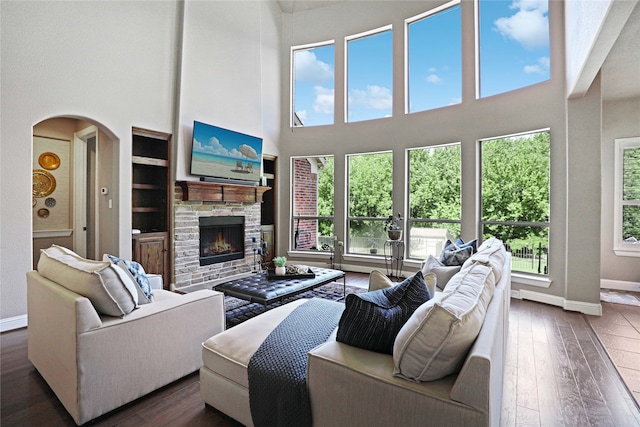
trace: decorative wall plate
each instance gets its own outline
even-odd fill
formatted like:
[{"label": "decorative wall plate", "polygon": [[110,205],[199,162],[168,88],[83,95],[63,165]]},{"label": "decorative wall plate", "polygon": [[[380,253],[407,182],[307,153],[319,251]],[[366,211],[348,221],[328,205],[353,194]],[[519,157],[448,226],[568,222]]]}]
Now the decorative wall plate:
[{"label": "decorative wall plate", "polygon": [[37,213],[39,217],[43,218],[47,218],[49,215],[49,210],[45,208],[40,208]]},{"label": "decorative wall plate", "polygon": [[34,197],[32,197],[32,207],[35,207],[37,203],[37,199]]},{"label": "decorative wall plate", "polygon": [[54,191],[56,187],[56,181],[52,174],[44,170],[38,169],[33,171],[32,184],[32,195],[36,197],[46,197]]},{"label": "decorative wall plate", "polygon": [[57,169],[60,165],[60,159],[58,155],[52,152],[45,152],[40,155],[38,161],[40,165],[44,168],[48,170],[53,170]]},{"label": "decorative wall plate", "polygon": [[56,204],[56,199],[52,197],[50,197],[45,200],[45,206],[49,207],[50,208],[54,207]]}]

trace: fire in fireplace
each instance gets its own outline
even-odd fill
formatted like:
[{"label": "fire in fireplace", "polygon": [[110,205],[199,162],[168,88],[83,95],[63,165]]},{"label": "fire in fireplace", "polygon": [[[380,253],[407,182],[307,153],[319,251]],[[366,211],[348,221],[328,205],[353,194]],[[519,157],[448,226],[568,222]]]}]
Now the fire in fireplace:
[{"label": "fire in fireplace", "polygon": [[244,216],[227,216],[221,217],[211,216],[211,217],[199,217],[200,241],[200,265],[202,266],[244,258],[244,224],[245,220]]}]

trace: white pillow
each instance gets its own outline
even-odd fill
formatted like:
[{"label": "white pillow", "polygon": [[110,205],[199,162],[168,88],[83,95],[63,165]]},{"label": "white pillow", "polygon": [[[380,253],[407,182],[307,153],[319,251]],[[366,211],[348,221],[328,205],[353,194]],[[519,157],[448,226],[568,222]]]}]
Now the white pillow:
[{"label": "white pillow", "polygon": [[446,266],[441,263],[439,259],[431,255],[422,263],[421,270],[424,276],[430,273],[434,273],[437,279],[436,281],[436,285],[439,289],[444,290],[448,282],[454,275],[460,271],[461,266]]},{"label": "white pillow", "polygon": [[137,307],[138,297],[136,286],[127,274],[118,266],[109,262],[89,260],[81,257],[69,249],[57,245],[53,245],[49,248],[41,250],[41,254],[38,264],[38,272],[43,276],[74,292],[86,297],[91,301],[98,313],[118,317],[123,317]]},{"label": "white pillow", "polygon": [[394,284],[386,275],[381,272],[377,270],[373,270],[370,274],[369,279],[368,291],[373,291],[381,289],[385,289],[394,286]]},{"label": "white pillow", "polygon": [[396,338],[393,351],[394,366],[394,376],[417,381],[431,381],[459,371],[482,326],[487,308],[495,289],[495,277],[491,268],[480,264],[475,264],[453,277],[443,292],[442,298],[431,300],[419,307],[401,329]]},{"label": "white pillow", "polygon": [[[395,286],[397,283],[392,282],[386,275],[381,272],[377,270],[373,270],[370,274],[369,281],[368,291],[372,291],[376,290],[389,288]],[[437,281],[437,276],[433,273],[423,273],[423,278],[429,293],[430,298],[434,298]]]}]

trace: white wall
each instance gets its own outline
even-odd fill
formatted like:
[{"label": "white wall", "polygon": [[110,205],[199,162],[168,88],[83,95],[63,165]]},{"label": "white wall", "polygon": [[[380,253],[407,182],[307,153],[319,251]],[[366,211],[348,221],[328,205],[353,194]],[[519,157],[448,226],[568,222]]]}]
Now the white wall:
[{"label": "white wall", "polygon": [[26,272],[31,269],[31,196],[32,126],[45,119],[60,116],[84,118],[100,126],[114,142],[116,156],[113,170],[120,173],[119,197],[114,203],[114,217],[119,223],[116,240],[121,257],[130,257],[131,199],[130,180],[131,130],[133,126],[174,134],[174,151],[178,160],[173,174],[180,179],[188,178],[184,153],[190,149],[192,120],[197,119],[264,137],[264,153],[276,154],[280,130],[280,37],[281,11],[274,1],[231,1],[17,2],[1,1],[2,60],[0,192],[1,221],[0,232],[0,289],[2,296],[0,319],[3,326],[18,317],[23,324],[26,311]]},{"label": "white wall", "polygon": [[640,289],[640,258],[616,256],[613,251],[614,235],[614,157],[615,150],[614,143],[615,139],[640,136],[640,98],[603,103],[603,128],[601,144],[602,160],[602,194],[601,243],[600,259],[601,269],[601,279],[608,282],[625,282],[636,285],[636,289]]},{"label": "white wall", "polygon": [[[26,284],[25,273],[31,269],[31,188],[32,129],[35,124],[45,119],[58,116],[82,117],[97,122],[110,133],[119,148],[119,165],[130,165],[130,137],[132,125],[171,133],[173,126],[173,103],[176,58],[175,31],[178,4],[173,2],[1,2],[1,37],[2,41],[1,142],[2,146],[0,194],[2,199],[0,234],[0,288],[2,295],[0,318],[5,319],[26,314]],[[122,167],[120,184],[119,239],[120,254],[130,257],[130,167]]]},{"label": "white wall", "polygon": [[192,130],[194,120],[264,138],[263,152],[276,155],[279,132],[279,95],[280,91],[279,46],[280,9],[275,2],[222,2],[185,2],[180,93],[180,102],[176,180],[198,180],[189,174],[190,167]]}]

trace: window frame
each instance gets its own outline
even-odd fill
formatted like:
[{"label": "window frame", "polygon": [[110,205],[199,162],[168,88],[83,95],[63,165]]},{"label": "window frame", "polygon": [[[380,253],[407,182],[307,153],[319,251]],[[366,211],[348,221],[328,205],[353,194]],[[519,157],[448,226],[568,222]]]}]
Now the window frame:
[{"label": "window frame", "polygon": [[[350,207],[350,163],[349,158],[353,156],[360,156],[380,154],[391,154],[392,168],[393,171],[393,150],[380,150],[382,151],[377,151],[345,154],[345,216],[344,214],[345,221],[344,225],[345,235],[345,245],[344,247],[345,255],[350,256],[363,256],[381,258],[385,257],[382,253],[372,254],[364,254],[351,251],[351,233],[350,224],[352,220],[372,221],[384,223],[390,214],[391,216],[393,211],[393,205],[391,211],[388,215],[380,217],[359,217],[351,216]],[[393,203],[393,182],[392,185],[392,190],[391,199]],[[379,247],[379,249],[383,249],[383,247]]]},{"label": "window frame", "polygon": [[634,257],[640,257],[640,243],[625,243],[623,240],[622,225],[623,206],[640,206],[640,200],[623,200],[623,186],[624,182],[623,169],[623,158],[625,150],[631,148],[640,148],[640,137],[632,137],[630,138],[619,138],[614,140],[615,151],[614,160],[614,210],[613,251],[617,256]]},{"label": "window frame", "polygon": [[[477,197],[478,227],[477,231],[480,243],[483,239],[485,225],[502,225],[512,227],[538,227],[547,229],[548,246],[547,250],[550,251],[551,247],[551,181],[551,153],[549,156],[549,186],[548,190],[549,204],[549,216],[546,221],[542,222],[538,221],[506,221],[484,220],[483,215],[483,150],[482,143],[500,139],[513,138],[545,132],[549,134],[549,138],[551,138],[551,132],[550,128],[544,128],[535,130],[527,131],[505,135],[483,138],[478,140],[478,158]],[[547,252],[547,273],[541,273],[529,272],[512,269],[512,274],[525,278],[529,277],[543,280],[550,279],[551,262],[552,258]],[[549,143],[551,147],[551,139]],[[503,243],[508,244],[508,242]]]},{"label": "window frame", "polygon": [[[461,6],[461,0],[453,0],[415,16],[405,19],[404,26],[404,101],[404,114],[411,114],[429,111],[439,108],[443,108],[447,106],[436,107],[412,112],[410,110],[410,92],[409,77],[410,73],[409,66],[409,26],[412,24],[448,9],[452,8],[456,6]],[[461,102],[454,105],[458,105],[462,104],[464,94],[461,92]],[[461,45],[461,64],[463,60],[462,43]],[[460,88],[462,92],[462,87],[463,83],[461,74]],[[462,28],[462,8],[461,10],[461,30]]]},{"label": "window frame", "polygon": [[[302,45],[292,46],[290,48],[290,98],[289,102],[290,108],[290,121],[289,125],[290,129],[299,128],[320,126],[335,125],[335,39],[331,39],[329,40]],[[334,48],[334,115],[332,124],[305,126],[307,125],[299,126],[295,126],[295,107],[294,103],[295,99],[295,64],[294,57],[296,51],[308,50],[328,46],[333,44]]]},{"label": "window frame", "polygon": [[[349,57],[348,50],[348,46],[349,42],[378,34],[387,31],[391,31],[392,37],[393,40],[393,24],[389,24],[384,26],[356,34],[344,37],[344,100],[343,98],[344,106],[344,123],[348,124],[353,123],[366,122],[366,121],[383,119],[388,117],[381,117],[351,122],[349,120],[349,105],[348,101],[349,95],[348,79],[349,75],[348,62]],[[391,73],[392,71],[391,80],[392,102],[391,117],[393,117],[393,94],[394,78],[393,67],[394,63],[393,52],[393,46],[392,44],[391,61]]]},{"label": "window frame", "polygon": [[313,216],[309,215],[295,215],[295,185],[294,162],[295,160],[302,159],[330,157],[334,158],[334,191],[335,189],[335,155],[331,154],[325,155],[306,155],[290,156],[290,169],[292,173],[290,175],[291,188],[290,211],[290,226],[289,252],[298,252],[308,254],[325,254],[329,253],[334,249],[326,250],[321,250],[319,246],[316,250],[308,249],[301,249],[296,246],[296,240],[295,232],[297,223],[301,220],[320,221],[331,221],[333,224],[334,234],[333,236],[335,241],[335,205],[334,207],[332,216],[323,216],[317,215]]},{"label": "window frame", "polygon": [[[406,159],[405,157],[407,181],[405,189],[406,199],[406,203],[405,212],[407,212],[405,220],[406,226],[405,236],[407,260],[417,260],[422,261],[422,258],[411,258],[411,230],[413,224],[426,224],[435,223],[458,224],[462,230],[462,142],[451,142],[430,146],[410,148],[406,149]],[[434,149],[450,147],[457,145],[460,149],[460,155],[459,159],[460,165],[460,185],[459,190],[460,206],[459,219],[418,218],[411,217],[411,171],[410,152],[417,150]],[[438,256],[439,254],[434,255]]]}]

